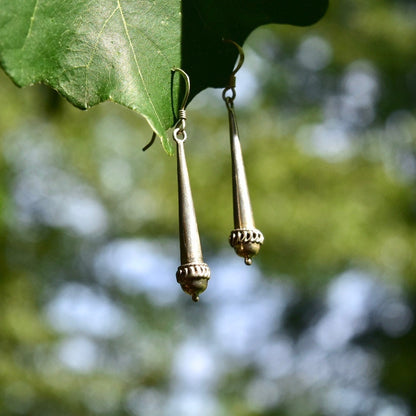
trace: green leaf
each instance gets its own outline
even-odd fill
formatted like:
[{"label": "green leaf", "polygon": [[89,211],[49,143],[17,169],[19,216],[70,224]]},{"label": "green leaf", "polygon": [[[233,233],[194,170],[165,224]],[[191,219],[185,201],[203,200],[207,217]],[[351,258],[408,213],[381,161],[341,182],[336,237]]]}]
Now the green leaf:
[{"label": "green leaf", "polygon": [[191,98],[208,86],[217,87],[225,86],[238,53],[233,46],[222,42],[222,38],[228,38],[242,44],[250,32],[258,26],[271,22],[304,25],[315,23],[326,11],[328,0],[240,0],[181,0],[0,0],[0,64],[17,85],[24,86],[42,82],[54,88],[76,106],[85,109],[101,102],[108,100],[121,104],[143,115],[157,134],[161,137],[166,151],[172,150],[166,132],[174,123],[181,96],[180,82],[172,80],[171,68],[181,66],[191,77]]}]

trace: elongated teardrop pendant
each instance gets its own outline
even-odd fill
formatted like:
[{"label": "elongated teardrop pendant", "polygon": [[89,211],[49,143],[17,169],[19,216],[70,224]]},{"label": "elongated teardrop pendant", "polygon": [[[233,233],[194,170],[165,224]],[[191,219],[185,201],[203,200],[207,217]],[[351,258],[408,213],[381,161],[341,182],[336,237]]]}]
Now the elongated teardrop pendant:
[{"label": "elongated teardrop pendant", "polygon": [[252,264],[252,257],[259,253],[260,247],[264,240],[263,234],[255,227],[247,183],[243,159],[238,130],[232,97],[224,97],[228,111],[230,131],[230,139],[232,162],[233,205],[234,221],[234,228],[231,232],[229,239],[230,244],[238,255],[244,258],[247,265]]},{"label": "elongated teardrop pendant", "polygon": [[176,274],[177,281],[185,292],[191,295],[195,302],[199,300],[199,294],[206,290],[210,275],[210,269],[203,259],[198,229],[192,196],[185,154],[184,147],[184,142],[186,139],[186,133],[182,131],[183,139],[179,139],[176,133],[173,135],[177,145],[177,166],[178,188],[179,216],[180,254],[181,260],[181,264],[178,268]]}]

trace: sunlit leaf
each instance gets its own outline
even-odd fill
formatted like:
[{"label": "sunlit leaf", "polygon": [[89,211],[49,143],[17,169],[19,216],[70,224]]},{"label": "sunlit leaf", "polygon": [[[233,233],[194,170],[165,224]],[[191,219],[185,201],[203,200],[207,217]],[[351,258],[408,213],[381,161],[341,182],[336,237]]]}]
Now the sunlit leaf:
[{"label": "sunlit leaf", "polygon": [[171,149],[165,133],[174,123],[180,95],[179,82],[172,87],[171,68],[180,67],[190,74],[192,86],[191,97],[208,86],[220,87],[225,84],[237,54],[235,48],[222,42],[224,36],[242,44],[248,34],[258,26],[271,22],[304,25],[314,23],[323,15],[327,7],[327,0],[234,1],[168,0],[0,0],[0,62],[15,83],[21,86],[42,82],[53,87],[77,107],[85,109],[106,100],[114,101],[138,112],[146,118],[155,132],[163,139],[165,149]]}]

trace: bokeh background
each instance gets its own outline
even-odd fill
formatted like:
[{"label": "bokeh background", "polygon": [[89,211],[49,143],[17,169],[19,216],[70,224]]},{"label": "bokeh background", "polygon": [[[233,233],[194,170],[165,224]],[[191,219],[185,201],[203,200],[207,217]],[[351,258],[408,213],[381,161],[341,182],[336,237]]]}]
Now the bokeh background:
[{"label": "bokeh background", "polygon": [[267,26],[254,31],[244,46],[247,61],[237,77],[236,108],[256,223],[266,236],[262,252],[248,268],[226,242],[232,225],[231,176],[227,116],[220,90],[205,90],[189,104],[187,154],[205,259],[213,272],[208,289],[195,305],[174,280],[179,257],[175,158],[165,155],[159,143],[142,153],[152,133],[144,121],[131,111],[106,102],[84,113],[74,108],[44,86],[18,89],[2,72],[0,82],[0,414],[40,416],[226,416],[410,416],[416,414],[416,284],[416,2],[408,0],[340,0],[332,3],[326,17],[313,27]]}]

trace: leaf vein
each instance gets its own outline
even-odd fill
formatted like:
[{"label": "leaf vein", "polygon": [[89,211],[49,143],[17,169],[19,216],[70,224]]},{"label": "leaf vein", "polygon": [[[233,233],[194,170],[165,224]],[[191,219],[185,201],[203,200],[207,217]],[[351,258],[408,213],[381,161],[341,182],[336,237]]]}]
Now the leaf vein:
[{"label": "leaf vein", "polygon": [[98,49],[98,45],[102,35],[107,25],[119,8],[118,5],[112,12],[108,18],[106,19],[101,28],[97,36],[97,38],[94,44],[92,53],[88,62],[85,66],[85,87],[84,104],[86,108],[87,106],[88,84],[88,75],[91,64],[95,56]]},{"label": "leaf vein", "polygon": [[120,0],[117,0],[118,6],[123,23],[124,28],[129,44],[133,57],[136,67],[138,73],[146,94],[154,112],[160,124],[163,125],[158,113],[152,100],[143,76],[133,45],[129,32],[127,23],[121,5]]},{"label": "leaf vein", "polygon": [[25,47],[26,42],[30,37],[32,33],[33,26],[35,18],[39,5],[40,0],[36,0],[33,12],[31,17],[29,26],[28,31],[25,38],[23,48]]},{"label": "leaf vein", "polygon": [[163,51],[161,47],[144,31],[142,29],[129,24],[127,24],[127,27],[130,27],[136,30],[151,43],[160,54],[166,61],[168,64],[170,61],[169,59]]}]

